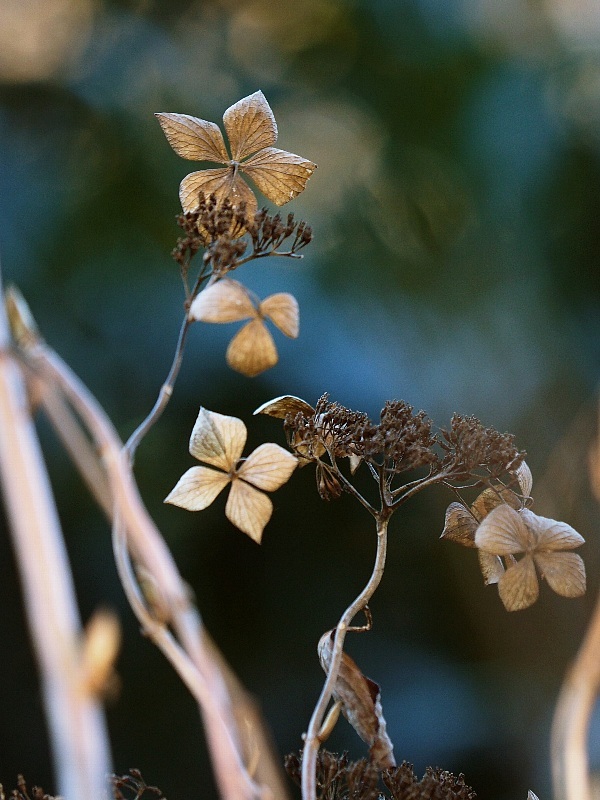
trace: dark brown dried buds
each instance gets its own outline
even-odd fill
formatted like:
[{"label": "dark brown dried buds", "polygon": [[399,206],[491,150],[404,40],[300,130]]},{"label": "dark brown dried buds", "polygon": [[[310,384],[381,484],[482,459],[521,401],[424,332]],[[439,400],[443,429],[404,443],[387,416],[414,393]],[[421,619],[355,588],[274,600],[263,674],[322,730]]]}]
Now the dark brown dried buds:
[{"label": "dark brown dried buds", "polygon": [[[386,732],[386,725],[381,706],[380,688],[377,684],[362,674],[356,663],[344,652],[333,694],[334,699],[340,702],[342,712],[362,740],[369,745],[371,759],[381,770],[395,766],[392,744]],[[331,664],[335,630],[328,632],[322,636],[318,646],[319,659],[325,672],[329,671]]]},{"label": "dark brown dried buds", "polygon": [[491,477],[500,477],[507,472],[516,470],[527,454],[516,449],[513,434],[502,434],[492,428],[485,428],[476,417],[453,414],[450,430],[442,430],[443,439],[440,443],[446,454],[443,461],[444,468],[448,471],[452,471],[454,480],[474,475],[478,470],[483,470]]}]

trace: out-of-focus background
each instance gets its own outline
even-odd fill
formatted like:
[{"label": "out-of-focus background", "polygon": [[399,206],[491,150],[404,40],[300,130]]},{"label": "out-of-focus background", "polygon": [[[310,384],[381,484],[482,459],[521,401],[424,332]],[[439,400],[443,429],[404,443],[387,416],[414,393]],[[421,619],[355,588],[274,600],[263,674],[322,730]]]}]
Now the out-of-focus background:
[{"label": "out-of-focus background", "polygon": [[[596,0],[354,0],[195,0],[120,2],[93,0],[1,0],[0,5],[0,234],[4,279],[20,285],[46,338],[95,392],[125,438],[150,408],[170,363],[182,312],[182,287],[170,251],[177,240],[178,182],[197,166],[174,155],[152,114],[157,111],[186,113],[219,122],[229,104],[262,88],[279,122],[279,146],[319,163],[305,193],[286,207],[312,225],[316,236],[303,261],[258,261],[237,276],[261,295],[291,290],[301,305],[301,336],[295,343],[276,334],[281,360],[273,370],[251,381],[228,370],[223,355],[235,326],[195,326],[170,409],[139,450],[136,469],[144,497],[194,590],[207,625],[246,685],[259,698],[281,754],[298,748],[322,681],[315,644],[365,582],[372,565],[375,538],[370,520],[347,496],[329,505],[318,498],[310,469],[298,472],[274,497],[276,510],[260,548],[225,521],[222,498],[200,515],[163,505],[162,500],[191,461],[186,442],[200,405],[247,421],[250,447],[264,440],[284,441],[275,420],[252,418],[252,410],[271,397],[290,392],[314,403],[321,393],[376,416],[385,399],[403,398],[444,426],[454,411],[478,415],[486,424],[515,433],[533,471],[536,512],[567,520],[584,535],[590,590],[583,600],[561,600],[543,585],[540,600],[531,610],[508,615],[493,588],[483,587],[474,553],[438,540],[449,495],[437,489],[416,499],[392,520],[389,565],[373,604],[373,633],[352,638],[349,649],[366,673],[382,685],[384,710],[398,758],[461,772],[486,800],[549,796],[548,727],[561,678],[581,639],[598,587],[597,509],[588,489],[587,456],[595,431],[594,394],[598,375],[600,276],[600,7]],[[122,690],[107,708],[117,772],[136,766],[171,799],[215,797],[196,707],[161,656],[140,635],[114,574],[107,526],[44,422],[40,426],[85,618],[100,604],[117,609],[126,635],[119,662]],[[1,544],[0,781],[12,787],[18,771],[53,792],[40,696],[7,534]],[[351,728],[342,720],[329,744],[359,757],[365,751]],[[593,729],[592,765],[600,768],[600,736]]]}]

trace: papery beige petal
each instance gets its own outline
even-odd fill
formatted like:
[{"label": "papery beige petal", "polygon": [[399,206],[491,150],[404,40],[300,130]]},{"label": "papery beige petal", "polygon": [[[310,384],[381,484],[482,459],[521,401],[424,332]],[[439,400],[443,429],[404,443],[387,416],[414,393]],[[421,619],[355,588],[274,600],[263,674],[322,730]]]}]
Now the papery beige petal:
[{"label": "papery beige petal", "polygon": [[505,571],[502,559],[498,556],[486,552],[482,550],[478,550],[479,565],[481,570],[485,585],[492,585],[498,583]]},{"label": "papery beige petal", "polygon": [[293,396],[285,395],[266,402],[257,408],[253,414],[265,414],[276,418],[283,419],[289,414],[296,414],[300,413],[307,417],[313,416],[315,412],[314,408],[300,398]]},{"label": "papery beige petal", "polygon": [[261,491],[251,486],[244,481],[236,477],[233,481],[227,502],[225,512],[228,520],[258,543],[260,543],[263,531],[271,516],[273,508],[272,503],[268,496]]},{"label": "papery beige petal", "polygon": [[478,496],[471,506],[471,511],[478,520],[482,521],[492,510],[505,503],[516,510],[520,508],[521,504],[519,499],[515,493],[502,485],[497,487],[488,487]]},{"label": "papery beige petal", "polygon": [[444,528],[440,538],[452,541],[467,547],[475,547],[475,533],[478,524],[471,513],[460,502],[453,502],[448,507],[446,511]]},{"label": "papery beige petal", "polygon": [[[334,698],[342,703],[342,712],[362,740],[370,745],[370,757],[380,769],[387,769],[395,766],[392,743],[386,731],[386,723],[382,712],[380,686],[364,675],[351,657],[343,652],[340,668],[333,692]],[[331,662],[335,631],[330,631],[323,635],[319,641],[318,650],[320,662],[325,672],[329,671]]]},{"label": "papery beige petal", "polygon": [[262,315],[269,318],[285,335],[291,338],[297,338],[299,334],[299,308],[295,297],[288,293],[277,293],[266,298],[260,303],[259,310]]},{"label": "papery beige petal", "polygon": [[215,123],[184,114],[170,113],[155,113],[157,118],[170,144],[177,154],[184,158],[191,160],[226,163],[229,159],[221,131]]},{"label": "papery beige petal", "polygon": [[237,471],[237,475],[260,489],[267,491],[274,491],[284,484],[290,477],[298,463],[297,459],[288,451],[274,443],[264,443],[255,449],[241,465]]},{"label": "papery beige petal", "polygon": [[536,548],[536,552],[543,551],[553,551],[568,550],[576,548],[585,543],[583,537],[574,529],[566,523],[548,518],[542,517],[525,508],[522,513],[523,520],[536,534],[538,539]]},{"label": "papery beige petal", "polygon": [[539,587],[532,556],[526,555],[517,563],[506,571],[498,583],[499,595],[507,611],[515,611],[527,608],[537,600],[539,593]]},{"label": "papery beige petal", "polygon": [[526,462],[522,461],[518,468],[514,472],[519,484],[521,492],[524,497],[530,497],[533,483],[533,479],[531,471]]},{"label": "papery beige petal", "polygon": [[200,292],[190,306],[189,315],[191,319],[212,323],[224,323],[244,320],[257,317],[258,313],[245,287],[238,282],[230,279],[222,279]]},{"label": "papery beige petal", "polygon": [[519,513],[506,504],[502,504],[490,512],[482,521],[475,534],[475,543],[477,547],[483,550],[499,556],[519,553],[532,549],[535,539],[525,524]]},{"label": "papery beige petal", "polygon": [[262,150],[250,159],[240,165],[240,169],[249,176],[264,195],[271,201],[280,206],[288,202],[304,190],[308,180],[316,168],[314,163],[294,154],[275,148],[270,147]]},{"label": "papery beige petal", "polygon": [[205,195],[214,194],[218,203],[222,203],[227,198],[233,206],[238,207],[242,201],[246,204],[246,215],[251,218],[257,210],[257,201],[255,195],[242,178],[230,167],[218,169],[209,169],[191,173],[182,180],[179,191],[180,201],[184,212],[196,211],[199,206],[200,191]]},{"label": "papery beige petal", "polygon": [[584,562],[578,554],[563,552],[534,552],[533,558],[542,575],[554,591],[560,595],[567,597],[580,597],[586,592],[586,576]]},{"label": "papery beige petal", "polygon": [[357,455],[351,455],[348,457],[349,461],[350,471],[353,476],[358,469],[363,460],[361,456]]},{"label": "papery beige petal", "polygon": [[275,119],[272,111],[263,93],[259,90],[235,103],[225,111],[223,118],[224,124],[229,140],[233,160],[239,161],[263,148],[268,147],[276,142],[278,133]]},{"label": "papery beige petal", "polygon": [[234,337],[229,344],[226,355],[227,362],[231,368],[249,377],[253,377],[275,365],[278,360],[278,354],[272,337],[261,319],[256,319],[246,324]]},{"label": "papery beige petal", "polygon": [[538,796],[532,791],[530,790],[528,791],[527,800],[539,800]]},{"label": "papery beige petal", "polygon": [[229,474],[205,467],[200,466],[191,468],[185,472],[176,485],[163,502],[184,508],[190,511],[199,511],[208,507],[231,480]]},{"label": "papery beige petal", "polygon": [[247,430],[242,420],[231,416],[223,415],[201,408],[191,434],[189,448],[191,454],[199,460],[220,468],[227,472],[233,468],[240,457],[247,438]]}]

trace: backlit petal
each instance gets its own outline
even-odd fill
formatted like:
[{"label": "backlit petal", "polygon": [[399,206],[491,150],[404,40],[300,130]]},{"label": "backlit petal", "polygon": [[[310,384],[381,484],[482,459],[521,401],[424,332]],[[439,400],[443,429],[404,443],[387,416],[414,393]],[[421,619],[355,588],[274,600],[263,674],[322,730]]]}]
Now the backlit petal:
[{"label": "backlit petal", "polygon": [[307,417],[313,416],[316,410],[303,400],[295,396],[285,395],[266,402],[257,408],[253,414],[264,414],[284,420],[288,413],[295,414],[300,413]]},{"label": "backlit petal", "polygon": [[502,504],[491,511],[483,520],[477,530],[475,537],[475,545],[485,551],[499,556],[524,552],[532,548],[535,540],[518,512],[506,504]]},{"label": "backlit petal", "polygon": [[189,315],[191,319],[212,323],[226,323],[256,317],[258,313],[245,287],[238,282],[230,279],[222,279],[200,292],[190,306]]},{"label": "backlit petal", "polygon": [[499,556],[497,556],[479,549],[478,554],[480,567],[485,585],[490,585],[498,583],[505,571],[505,570],[502,560]]},{"label": "backlit petal", "polygon": [[184,114],[170,113],[155,113],[157,118],[170,144],[177,154],[184,158],[191,160],[226,163],[229,159],[221,131],[215,123]]},{"label": "backlit petal", "polygon": [[239,161],[263,148],[273,145],[277,139],[277,127],[273,113],[261,90],[250,95],[240,100],[226,110],[223,117],[224,124],[229,140],[233,160]]},{"label": "backlit petal", "polygon": [[526,555],[519,562],[509,568],[500,579],[498,585],[500,597],[507,611],[513,611],[525,609],[531,605],[537,600],[539,593],[539,587],[532,556]]},{"label": "backlit petal", "polygon": [[454,502],[448,506],[446,511],[444,528],[440,538],[446,539],[468,547],[475,547],[475,534],[478,524],[471,513],[460,503]]},{"label": "backlit petal", "polygon": [[569,525],[563,522],[539,516],[526,508],[522,513],[524,521],[537,535],[537,540],[536,552],[543,551],[556,551],[573,549],[582,545],[585,541],[582,536]]},{"label": "backlit petal", "polygon": [[228,473],[239,459],[246,441],[247,431],[243,422],[237,418],[220,414],[201,408],[191,434],[189,448],[191,454],[199,460],[220,468]]},{"label": "backlit petal", "polygon": [[246,324],[232,339],[227,350],[226,357],[227,362],[231,368],[249,377],[253,377],[275,365],[278,360],[278,354],[272,337],[261,319],[256,319]]},{"label": "backlit petal", "polygon": [[242,178],[230,167],[216,169],[209,169],[191,173],[183,179],[180,185],[179,195],[182,207],[185,212],[198,210],[200,191],[206,196],[214,194],[218,203],[222,203],[226,198],[237,208],[243,201],[246,205],[246,215],[251,218],[257,210],[257,201],[255,195]]},{"label": "backlit petal", "polygon": [[273,508],[272,503],[266,494],[238,478],[234,478],[226,505],[225,513],[230,522],[252,538],[255,542],[260,543],[263,531],[271,516]]},{"label": "backlit petal", "polygon": [[586,590],[586,576],[584,562],[578,554],[562,552],[534,552],[533,557],[535,562],[543,576],[554,591],[560,595],[567,597],[577,597],[583,595]]},{"label": "backlit petal", "polygon": [[274,491],[284,484],[290,477],[298,463],[296,458],[288,451],[274,443],[264,443],[255,449],[241,465],[237,471],[237,475],[260,489],[267,491]]},{"label": "backlit petal", "polygon": [[261,314],[267,317],[287,336],[291,338],[297,338],[299,334],[299,309],[298,304],[294,296],[288,293],[277,293],[266,298],[261,303],[259,309]]},{"label": "backlit petal", "polygon": [[191,468],[185,472],[176,485],[163,502],[184,508],[191,511],[198,511],[207,508],[232,479],[228,474],[206,467],[199,466]]},{"label": "backlit petal", "polygon": [[241,164],[240,168],[248,175],[260,190],[270,200],[280,206],[288,202],[304,190],[308,180],[316,168],[315,164],[297,155],[275,148],[270,147],[262,150],[247,161]]}]

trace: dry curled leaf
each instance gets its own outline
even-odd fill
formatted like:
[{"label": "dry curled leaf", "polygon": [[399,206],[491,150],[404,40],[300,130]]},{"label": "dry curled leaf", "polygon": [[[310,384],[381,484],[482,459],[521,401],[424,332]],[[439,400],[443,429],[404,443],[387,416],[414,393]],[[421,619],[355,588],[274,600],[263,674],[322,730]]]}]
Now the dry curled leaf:
[{"label": "dry curled leaf", "polygon": [[[344,652],[333,694],[334,699],[340,702],[342,712],[362,740],[369,745],[372,761],[381,769],[388,769],[395,766],[392,743],[387,734],[381,705],[380,688],[375,682],[364,676],[354,661]],[[335,634],[335,630],[326,633],[321,637],[318,647],[319,659],[326,674],[330,667]]]},{"label": "dry curled leaf", "polygon": [[249,377],[254,377],[277,363],[278,355],[274,341],[264,322],[268,319],[288,337],[297,338],[299,331],[299,311],[296,299],[289,293],[280,293],[267,297],[262,302],[252,296],[248,290],[240,283],[231,279],[222,279],[200,293],[192,303],[189,312],[190,318],[200,321],[215,323],[225,323],[246,320],[251,320],[238,331],[229,344],[226,356],[227,362],[231,368]]},{"label": "dry curled leaf", "polygon": [[[586,586],[585,567],[580,556],[566,551],[574,549],[584,543],[584,539],[568,524],[539,516],[527,509],[517,511],[506,504],[502,504],[489,513],[479,526],[475,536],[475,544],[481,550],[493,555],[507,558],[510,564],[498,582],[499,594],[507,610],[511,611],[524,609],[533,604],[540,594],[536,569],[557,594],[567,597],[577,597],[584,594]],[[519,554],[524,554],[520,560],[513,558]]]},{"label": "dry curled leaf", "polygon": [[280,206],[288,202],[304,190],[307,181],[316,168],[316,164],[299,156],[274,147],[278,133],[273,113],[262,91],[257,91],[234,104],[225,111],[223,122],[229,139],[230,153],[228,153],[222,133],[215,123],[184,114],[158,112],[156,116],[170,144],[178,155],[189,160],[207,161],[226,165],[222,168],[201,170],[185,176],[180,186],[180,201],[185,212],[198,210],[200,192],[206,195],[214,194],[220,204],[226,198],[236,207],[245,202],[247,216],[251,218],[257,209],[257,202],[254,194],[239,173],[247,175],[268,199]]},{"label": "dry curled leaf", "polygon": [[227,518],[255,541],[260,543],[263,531],[271,516],[273,508],[271,501],[264,492],[276,490],[288,480],[297,465],[296,458],[277,444],[267,443],[260,445],[246,459],[240,460],[247,436],[246,427],[240,419],[223,415],[201,408],[190,438],[189,452],[200,461],[218,469],[203,466],[190,468],[180,479],[164,501],[193,511],[206,509],[225,487],[231,484],[225,510]]}]

